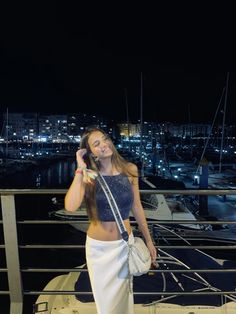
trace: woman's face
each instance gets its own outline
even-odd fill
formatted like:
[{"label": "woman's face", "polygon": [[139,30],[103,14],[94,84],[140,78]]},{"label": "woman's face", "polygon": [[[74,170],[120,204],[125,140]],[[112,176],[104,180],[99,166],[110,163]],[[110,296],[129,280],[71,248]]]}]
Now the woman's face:
[{"label": "woman's face", "polygon": [[113,153],[111,140],[110,140],[108,136],[99,131],[95,131],[89,136],[88,143],[91,150],[92,154],[100,159],[111,157]]}]

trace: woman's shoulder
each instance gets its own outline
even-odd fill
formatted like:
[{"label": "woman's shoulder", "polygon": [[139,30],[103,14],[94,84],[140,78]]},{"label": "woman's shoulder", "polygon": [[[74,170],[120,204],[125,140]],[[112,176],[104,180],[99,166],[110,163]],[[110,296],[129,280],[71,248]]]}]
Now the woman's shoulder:
[{"label": "woman's shoulder", "polygon": [[131,173],[135,172],[133,173],[137,173],[138,169],[136,165],[134,163],[130,162],[127,163],[127,168]]},{"label": "woman's shoulder", "polygon": [[128,162],[127,165],[127,169],[126,167],[128,174],[127,172],[128,176],[129,176],[134,179],[134,178],[138,177],[138,170],[137,166],[133,163],[132,162]]}]

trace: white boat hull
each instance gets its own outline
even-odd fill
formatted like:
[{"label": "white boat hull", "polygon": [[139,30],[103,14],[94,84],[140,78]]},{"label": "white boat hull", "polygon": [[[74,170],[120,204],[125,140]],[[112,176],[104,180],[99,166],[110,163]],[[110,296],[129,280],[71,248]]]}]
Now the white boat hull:
[{"label": "white boat hull", "polygon": [[[158,303],[146,306],[142,304],[135,304],[134,309],[135,309],[134,313],[137,314],[173,314],[194,314],[236,314],[236,302],[229,302],[221,306],[195,305],[184,306],[175,304],[167,303]],[[41,312],[47,314],[97,314],[96,308],[94,302],[81,302],[76,299],[74,295],[40,295],[35,304],[39,304],[39,310],[45,309],[45,305],[48,304],[48,310]],[[74,287],[80,273],[76,272],[70,272],[69,274],[63,275],[58,276],[51,280],[44,289],[44,291],[61,290],[70,291],[74,291]]]},{"label": "white boat hull", "polygon": [[[182,208],[178,206],[178,210],[175,210],[177,202],[172,199],[167,201],[164,195],[160,194],[153,194],[152,197],[152,202],[143,200],[142,201],[143,206],[145,214],[147,220],[156,221],[163,221],[161,220],[172,221],[174,220],[179,221],[196,221],[195,216],[186,208],[182,207]],[[64,209],[61,209],[54,212],[54,216],[64,220],[73,221],[72,226],[76,229],[83,232],[87,232],[87,229],[89,224],[85,207],[80,207],[77,211],[73,212],[69,212]],[[186,226],[190,228],[199,230],[200,228],[199,224],[195,223],[191,224],[185,224],[183,223],[179,225]],[[132,212],[130,212],[130,219],[134,218]]]}]

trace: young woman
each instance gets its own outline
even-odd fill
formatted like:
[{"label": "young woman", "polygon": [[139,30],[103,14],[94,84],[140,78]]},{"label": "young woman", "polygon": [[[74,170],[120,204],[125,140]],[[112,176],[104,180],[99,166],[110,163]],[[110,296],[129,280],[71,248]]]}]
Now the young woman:
[{"label": "young woman", "polygon": [[82,201],[85,200],[90,223],[87,233],[86,244],[86,260],[93,293],[98,314],[129,314],[133,313],[133,295],[130,289],[130,278],[128,270],[127,258],[128,248],[126,243],[121,237],[120,233],[105,195],[100,185],[96,180],[96,173],[99,172],[105,179],[116,201],[129,236],[129,241],[132,241],[133,236],[129,220],[129,214],[131,209],[145,240],[147,246],[150,252],[153,264],[155,263],[157,255],[156,249],[152,241],[147,224],[143,208],[140,199],[138,180],[138,171],[136,166],[132,163],[128,162],[120,156],[111,140],[103,130],[94,128],[85,132],[81,140],[80,149],[76,152],[77,167],[73,181],[65,197],[65,208],[69,211],[75,211],[80,206]]}]

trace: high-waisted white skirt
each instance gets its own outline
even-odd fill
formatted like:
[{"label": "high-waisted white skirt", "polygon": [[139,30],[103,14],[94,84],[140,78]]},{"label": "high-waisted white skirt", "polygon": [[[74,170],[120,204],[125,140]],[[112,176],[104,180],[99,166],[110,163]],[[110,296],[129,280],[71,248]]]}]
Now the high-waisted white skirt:
[{"label": "high-waisted white skirt", "polygon": [[[130,280],[132,280],[129,275],[127,262],[128,254],[128,247],[124,240],[104,241],[97,240],[92,238],[87,235],[86,242],[86,257],[88,270],[92,289],[97,309],[98,314],[133,314],[134,301],[133,300],[133,294],[130,288]],[[134,237],[131,233],[130,238]]]}]

